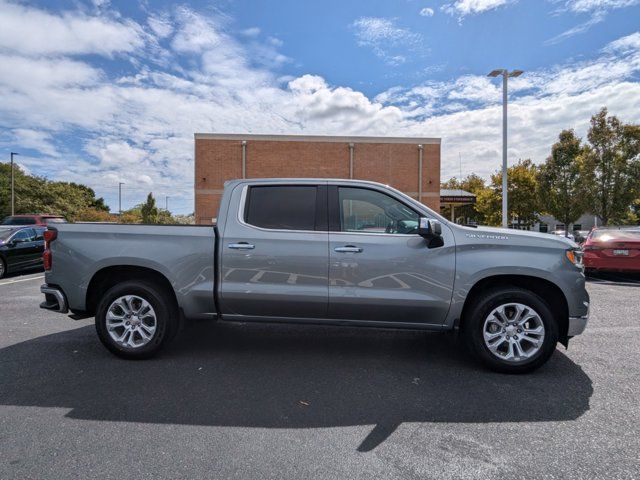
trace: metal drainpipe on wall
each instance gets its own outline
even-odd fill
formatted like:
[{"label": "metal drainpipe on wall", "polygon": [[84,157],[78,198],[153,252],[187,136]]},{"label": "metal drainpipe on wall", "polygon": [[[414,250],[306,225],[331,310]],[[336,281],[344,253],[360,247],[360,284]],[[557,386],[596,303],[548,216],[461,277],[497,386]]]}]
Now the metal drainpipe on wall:
[{"label": "metal drainpipe on wall", "polygon": [[247,142],[248,141],[244,140],[241,142],[242,148],[242,179],[246,179],[246,152]]},{"label": "metal drainpipe on wall", "polygon": [[418,201],[422,203],[422,186],[423,164],[423,145],[419,143],[418,148],[419,152],[418,181]]},{"label": "metal drainpipe on wall", "polygon": [[353,179],[354,159],[354,143],[349,143],[349,179]]}]

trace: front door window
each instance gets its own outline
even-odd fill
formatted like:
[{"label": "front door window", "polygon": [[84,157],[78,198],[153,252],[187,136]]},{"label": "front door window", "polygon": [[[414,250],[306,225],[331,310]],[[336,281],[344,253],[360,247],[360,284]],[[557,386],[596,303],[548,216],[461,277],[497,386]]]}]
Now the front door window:
[{"label": "front door window", "polygon": [[419,214],[397,200],[381,192],[360,188],[340,187],[338,192],[340,215],[340,227],[342,232],[355,232],[417,235],[419,219]]}]

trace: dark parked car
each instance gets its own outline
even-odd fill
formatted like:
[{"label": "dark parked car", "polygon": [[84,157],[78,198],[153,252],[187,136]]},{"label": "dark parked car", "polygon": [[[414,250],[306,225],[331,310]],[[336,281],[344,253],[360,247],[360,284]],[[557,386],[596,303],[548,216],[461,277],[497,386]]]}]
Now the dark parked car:
[{"label": "dark parked car", "polygon": [[0,279],[8,272],[14,272],[37,267],[43,264],[42,256],[44,249],[44,243],[43,232],[47,229],[42,227],[6,226],[0,226]]},{"label": "dark parked car", "polygon": [[8,216],[3,219],[1,225],[24,225],[45,226],[54,223],[66,223],[66,220],[63,216],[51,214],[22,214],[18,215]]}]

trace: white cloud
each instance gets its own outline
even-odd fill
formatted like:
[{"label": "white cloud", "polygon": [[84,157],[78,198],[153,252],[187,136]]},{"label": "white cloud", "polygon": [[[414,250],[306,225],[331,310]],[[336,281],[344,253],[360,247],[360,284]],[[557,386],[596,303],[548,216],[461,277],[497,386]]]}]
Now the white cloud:
[{"label": "white cloud", "polygon": [[218,25],[212,19],[203,17],[188,9],[183,7],[178,10],[178,20],[180,24],[180,28],[173,39],[172,44],[173,49],[182,53],[200,53],[221,46],[224,39],[221,33],[218,29]]},{"label": "white cloud", "polygon": [[173,26],[170,20],[167,16],[150,16],[147,21],[148,25],[156,36],[161,39],[170,36],[173,32]]},{"label": "white cloud", "polygon": [[140,148],[133,147],[126,142],[122,141],[113,141],[105,143],[103,139],[91,142],[86,148],[87,152],[100,160],[100,166],[107,168],[119,167],[122,168],[131,168],[137,175],[140,171],[140,169],[143,165],[143,160],[147,157],[147,152]]},{"label": "white cloud", "polygon": [[640,32],[637,32],[618,39],[608,44],[604,49],[605,52],[616,54],[617,53],[627,54],[632,53],[635,51],[640,51]]},{"label": "white cloud", "polygon": [[640,4],[640,0],[565,0],[563,6],[555,12],[560,13],[568,11],[575,14],[587,14],[591,17],[583,22],[551,38],[544,43],[547,45],[551,45],[559,43],[569,38],[587,31],[596,24],[603,22],[610,11]]},{"label": "white cloud", "polygon": [[443,11],[449,14],[457,16],[461,18],[470,15],[478,14],[493,10],[506,5],[518,1],[516,0],[457,0],[454,2],[446,4],[441,7]]},{"label": "white cloud", "polygon": [[137,24],[131,21],[120,20],[99,16],[90,16],[77,12],[68,12],[61,15],[55,15],[42,10],[0,0],[0,49],[27,55],[68,54],[83,54],[92,53],[102,55],[110,55],[121,52],[132,52],[144,45],[143,33]]},{"label": "white cloud", "polygon": [[395,20],[386,18],[366,17],[361,17],[352,24],[356,29],[356,35],[359,41],[364,45],[374,44],[380,42],[405,43],[411,43],[417,40],[420,36],[396,25]]},{"label": "white cloud", "polygon": [[461,77],[456,80],[448,94],[448,99],[459,100],[463,100],[481,102],[490,104],[501,100],[501,89],[486,76],[467,75]]},{"label": "white cloud", "polygon": [[353,22],[352,27],[354,29],[358,45],[363,46],[370,47],[375,54],[389,64],[394,65],[400,64],[406,62],[406,56],[396,51],[401,46],[403,54],[409,51],[417,51],[422,39],[421,35],[401,27],[397,25],[395,19],[374,17],[362,17]]},{"label": "white cloud", "polygon": [[597,11],[605,11],[637,5],[640,3],[640,0],[567,0],[565,3],[565,8],[576,13],[589,13]]},{"label": "white cloud", "polygon": [[29,129],[21,129],[23,128],[13,130],[13,143],[22,146],[20,147],[36,150],[44,155],[54,157],[59,157],[60,155],[53,143],[51,134],[47,132]]},{"label": "white cloud", "polygon": [[322,77],[311,75],[305,75],[290,82],[289,89],[293,94],[288,111],[291,117],[325,131],[329,130],[340,131],[345,129],[354,133],[382,133],[402,120],[402,113],[396,106],[385,107],[379,103],[370,101],[364,94],[345,87],[330,88]]},{"label": "white cloud", "polygon": [[261,34],[261,29],[257,27],[251,27],[241,31],[240,33],[248,37],[256,37]]},{"label": "white cloud", "polygon": [[78,86],[87,86],[95,84],[102,76],[102,72],[82,62],[65,59],[36,59],[14,55],[0,54],[0,75],[3,79],[2,85],[18,90],[30,89],[35,86],[48,86],[60,88]]},{"label": "white cloud", "polygon": [[434,14],[434,9],[429,7],[425,7],[420,10],[419,13],[422,16],[428,17],[432,17]]}]

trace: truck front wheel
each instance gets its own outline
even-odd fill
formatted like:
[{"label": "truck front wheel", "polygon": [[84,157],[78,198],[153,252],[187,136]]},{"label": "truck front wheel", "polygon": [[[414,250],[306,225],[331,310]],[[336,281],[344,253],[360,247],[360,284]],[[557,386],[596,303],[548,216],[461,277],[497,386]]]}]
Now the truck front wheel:
[{"label": "truck front wheel", "polygon": [[178,312],[174,304],[162,290],[153,284],[141,281],[126,281],[111,288],[104,294],[98,306],[96,314],[96,328],[99,338],[105,347],[117,356],[129,359],[141,359],[148,358],[154,355],[173,337],[178,325]]},{"label": "truck front wheel", "polygon": [[549,306],[543,299],[531,291],[515,287],[503,287],[481,293],[466,310],[462,325],[463,334],[469,348],[485,365],[494,370],[505,373],[524,373],[537,369],[549,359],[555,349],[559,335],[558,323]]}]

